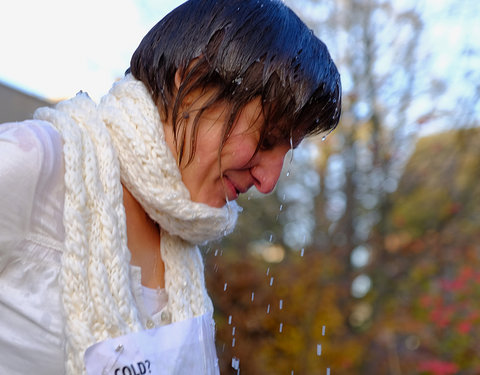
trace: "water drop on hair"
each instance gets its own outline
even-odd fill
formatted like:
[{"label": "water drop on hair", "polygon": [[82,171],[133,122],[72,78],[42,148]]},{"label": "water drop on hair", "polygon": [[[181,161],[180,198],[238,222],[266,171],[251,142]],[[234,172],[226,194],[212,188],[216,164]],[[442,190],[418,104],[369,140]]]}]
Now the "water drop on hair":
[{"label": "water drop on hair", "polygon": [[254,292],[252,292],[251,296],[251,300],[253,303],[254,299]]},{"label": "water drop on hair", "polygon": [[326,136],[322,136],[322,141],[325,141],[326,140]]},{"label": "water drop on hair", "polygon": [[279,302],[279,309],[282,310],[283,308],[283,300],[282,298]]},{"label": "water drop on hair", "polygon": [[317,344],[317,356],[320,356],[322,352],[322,346],[321,344]]},{"label": "water drop on hair", "polygon": [[270,312],[270,304],[268,304],[267,309],[267,314],[271,313]]},{"label": "water drop on hair", "polygon": [[272,286],[273,285],[274,277],[271,277],[270,280],[270,286]]},{"label": "water drop on hair", "polygon": [[282,333],[283,329],[283,323],[280,323],[279,330],[280,333]]},{"label": "water drop on hair", "polygon": [[231,325],[232,321],[232,315],[229,315],[228,322],[229,325]]},{"label": "water drop on hair", "polygon": [[227,287],[227,283],[225,283],[224,286],[224,291],[226,291]]}]

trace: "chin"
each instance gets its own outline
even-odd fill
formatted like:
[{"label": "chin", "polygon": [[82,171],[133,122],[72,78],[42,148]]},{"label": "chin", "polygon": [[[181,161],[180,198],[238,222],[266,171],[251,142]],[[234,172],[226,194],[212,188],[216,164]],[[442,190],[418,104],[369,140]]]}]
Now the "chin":
[{"label": "chin", "polygon": [[219,200],[214,202],[208,203],[207,204],[212,207],[216,208],[220,208],[224,207],[227,203],[227,202],[224,198],[223,200]]},{"label": "chin", "polygon": [[219,198],[217,199],[210,196],[205,198],[200,197],[192,198],[192,201],[199,203],[202,203],[214,208],[221,208],[226,205],[226,201],[225,197]]}]

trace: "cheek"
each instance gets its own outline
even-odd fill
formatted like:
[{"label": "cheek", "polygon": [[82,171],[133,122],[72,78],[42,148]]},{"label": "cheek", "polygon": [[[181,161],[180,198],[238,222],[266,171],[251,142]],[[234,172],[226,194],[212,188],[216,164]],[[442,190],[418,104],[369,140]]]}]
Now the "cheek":
[{"label": "cheek", "polygon": [[256,149],[257,143],[256,139],[248,139],[251,137],[244,137],[238,136],[229,140],[225,145],[222,151],[222,166],[224,163],[224,161],[228,161],[231,166],[239,168],[244,166],[250,163],[254,154]]}]

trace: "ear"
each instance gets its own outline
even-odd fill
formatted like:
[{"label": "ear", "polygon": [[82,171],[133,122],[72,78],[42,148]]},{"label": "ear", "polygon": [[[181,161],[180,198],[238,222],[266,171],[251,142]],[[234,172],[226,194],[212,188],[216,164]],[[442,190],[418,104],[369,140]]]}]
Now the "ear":
[{"label": "ear", "polygon": [[180,86],[182,82],[182,75],[183,75],[180,70],[180,68],[177,68],[176,73],[175,71],[174,81],[176,89],[176,91],[178,91]]},{"label": "ear", "polygon": [[179,67],[177,69],[175,73],[174,82],[177,90],[177,92],[183,81],[185,76],[187,75],[190,70],[198,60],[201,57],[196,57],[191,60],[185,68]]}]

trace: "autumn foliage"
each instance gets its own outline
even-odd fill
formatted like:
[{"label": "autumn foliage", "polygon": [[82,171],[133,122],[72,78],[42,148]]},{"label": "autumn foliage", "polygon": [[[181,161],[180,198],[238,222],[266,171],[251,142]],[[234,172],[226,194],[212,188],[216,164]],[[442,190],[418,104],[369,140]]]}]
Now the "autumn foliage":
[{"label": "autumn foliage", "polygon": [[[368,264],[359,269],[352,267],[345,247],[332,245],[325,248],[313,244],[303,249],[288,249],[274,232],[282,227],[273,219],[265,219],[267,225],[262,227],[261,213],[278,210],[278,204],[273,197],[263,200],[252,199],[244,202],[245,210],[238,232],[224,242],[205,249],[207,283],[216,308],[217,344],[222,374],[274,375],[281,374],[327,374],[328,368],[334,375],[369,374],[448,375],[452,374],[472,375],[480,373],[480,196],[476,180],[480,174],[480,133],[474,129],[425,139],[418,143],[416,150],[406,167],[398,188],[391,198],[393,203],[384,235],[371,234],[368,244],[371,254]],[[284,256],[275,262],[268,262],[248,244],[257,239],[263,229],[285,249]],[[352,295],[352,280],[360,273],[367,273],[373,283],[367,293],[359,298]],[[248,232],[249,223],[253,223],[253,239]],[[426,157],[435,151],[435,160]],[[256,212],[250,222],[249,211]]]}]

